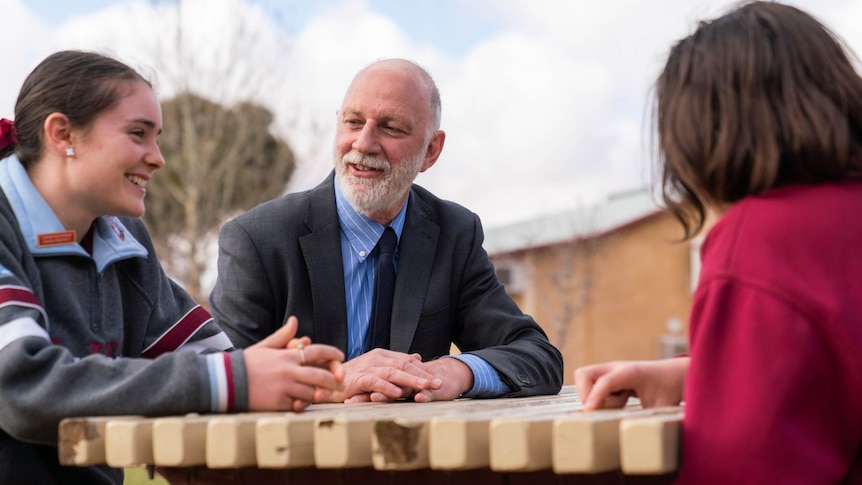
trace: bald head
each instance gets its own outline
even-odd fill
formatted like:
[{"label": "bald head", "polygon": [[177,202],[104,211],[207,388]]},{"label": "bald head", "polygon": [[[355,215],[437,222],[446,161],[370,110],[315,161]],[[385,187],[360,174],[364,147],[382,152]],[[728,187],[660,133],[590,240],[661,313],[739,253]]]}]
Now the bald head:
[{"label": "bald head", "polygon": [[430,138],[440,128],[442,112],[440,93],[431,75],[423,68],[414,62],[400,58],[392,58],[377,61],[365,67],[355,76],[345,96],[346,100],[357,83],[367,76],[378,76],[384,73],[388,73],[390,79],[397,79],[400,83],[414,84],[416,89],[422,93],[427,102],[426,106],[428,110],[429,120],[426,137]]}]

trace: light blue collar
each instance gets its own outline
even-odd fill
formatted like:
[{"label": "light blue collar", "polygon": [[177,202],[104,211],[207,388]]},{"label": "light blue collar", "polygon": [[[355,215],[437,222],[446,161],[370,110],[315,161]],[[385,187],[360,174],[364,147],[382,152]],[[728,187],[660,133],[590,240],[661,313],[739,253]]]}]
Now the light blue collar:
[{"label": "light blue collar", "polygon": [[[357,212],[350,204],[342,192],[336,179],[334,180],[337,211],[341,228],[358,260],[363,261],[370,255],[384,231],[385,227],[364,215]],[[407,203],[405,203],[401,210],[390,224],[400,241],[406,217]]]},{"label": "light blue collar", "polygon": [[[69,242],[63,242],[66,230],[53,211],[32,183],[26,171],[16,155],[12,155],[0,161],[0,186],[9,201],[29,250],[35,257],[69,255],[90,256],[85,249],[73,239]],[[96,263],[99,272],[112,263],[121,260],[136,257],[146,258],[148,254],[147,249],[135,239],[118,218],[111,216],[101,216],[94,221],[93,248],[92,258]],[[55,243],[51,244],[52,235]]]}]

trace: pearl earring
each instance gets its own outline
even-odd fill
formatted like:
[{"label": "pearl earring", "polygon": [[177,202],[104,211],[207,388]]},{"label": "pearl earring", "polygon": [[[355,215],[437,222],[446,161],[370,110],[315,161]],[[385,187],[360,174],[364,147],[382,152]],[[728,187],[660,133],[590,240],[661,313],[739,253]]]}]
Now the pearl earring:
[{"label": "pearl earring", "polygon": [[72,147],[68,147],[65,149],[65,153],[67,157],[73,157],[75,154],[74,150]]}]

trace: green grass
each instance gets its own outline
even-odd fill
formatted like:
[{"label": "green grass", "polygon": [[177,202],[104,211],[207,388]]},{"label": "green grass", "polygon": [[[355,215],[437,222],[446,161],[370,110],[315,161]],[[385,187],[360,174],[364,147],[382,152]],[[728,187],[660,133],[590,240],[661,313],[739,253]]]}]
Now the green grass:
[{"label": "green grass", "polygon": [[124,485],[168,485],[168,482],[156,475],[153,481],[149,481],[146,469],[142,467],[136,467],[134,468],[125,468],[125,476]]}]

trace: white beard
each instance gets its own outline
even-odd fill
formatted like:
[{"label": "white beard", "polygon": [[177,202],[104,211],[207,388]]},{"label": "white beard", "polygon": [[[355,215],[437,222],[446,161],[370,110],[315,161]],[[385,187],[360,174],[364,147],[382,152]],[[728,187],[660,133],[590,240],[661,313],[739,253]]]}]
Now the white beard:
[{"label": "white beard", "polygon": [[[393,164],[377,156],[362,155],[354,151],[342,154],[334,148],[336,180],[346,199],[357,212],[368,217],[378,214],[400,210],[397,206],[409,190],[420,170],[424,159],[424,152],[420,152],[414,157],[401,160]],[[361,165],[374,169],[383,171],[383,179],[370,179],[354,177],[350,174],[349,164]]]}]

